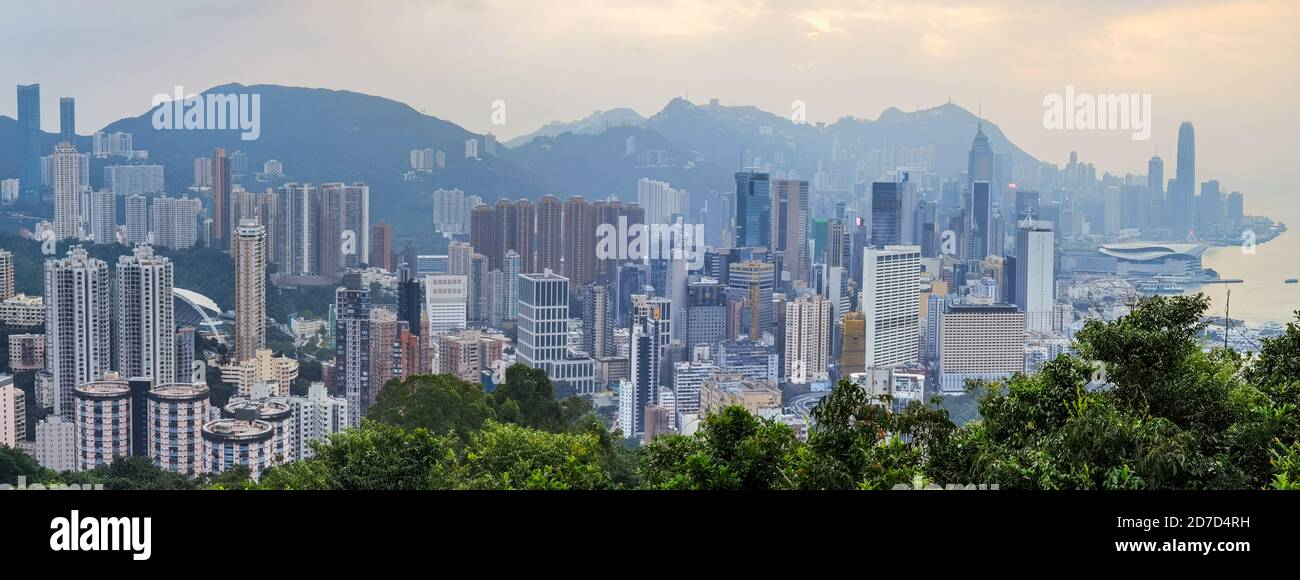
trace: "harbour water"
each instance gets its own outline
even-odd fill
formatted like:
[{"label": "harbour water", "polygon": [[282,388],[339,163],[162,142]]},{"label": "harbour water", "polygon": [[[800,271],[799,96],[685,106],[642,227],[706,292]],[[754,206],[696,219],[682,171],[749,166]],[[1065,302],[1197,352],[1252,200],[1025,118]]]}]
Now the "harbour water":
[{"label": "harbour water", "polygon": [[1250,212],[1261,214],[1286,224],[1289,230],[1274,239],[1256,246],[1253,253],[1245,253],[1240,246],[1210,248],[1203,256],[1204,267],[1215,269],[1223,279],[1242,279],[1242,284],[1210,284],[1189,287],[1187,293],[1202,292],[1212,299],[1211,315],[1223,316],[1228,290],[1231,290],[1230,314],[1233,319],[1245,321],[1253,327],[1268,322],[1286,322],[1295,319],[1294,311],[1300,310],[1300,284],[1284,284],[1285,279],[1300,278],[1300,208],[1293,206],[1257,210]]}]

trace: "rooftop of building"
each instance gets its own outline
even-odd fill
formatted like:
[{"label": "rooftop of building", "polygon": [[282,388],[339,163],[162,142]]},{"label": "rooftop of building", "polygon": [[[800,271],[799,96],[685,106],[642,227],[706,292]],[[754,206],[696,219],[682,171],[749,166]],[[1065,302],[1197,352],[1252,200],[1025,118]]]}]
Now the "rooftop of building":
[{"label": "rooftop of building", "polygon": [[207,398],[209,394],[209,389],[205,384],[197,383],[172,383],[170,384],[162,384],[154,387],[149,391],[148,396],[152,399],[158,400],[177,401],[195,400],[200,399]]},{"label": "rooftop of building", "polygon": [[202,434],[205,439],[219,441],[251,441],[264,440],[271,437],[274,429],[269,422],[260,420],[220,419],[205,424],[202,429]]}]

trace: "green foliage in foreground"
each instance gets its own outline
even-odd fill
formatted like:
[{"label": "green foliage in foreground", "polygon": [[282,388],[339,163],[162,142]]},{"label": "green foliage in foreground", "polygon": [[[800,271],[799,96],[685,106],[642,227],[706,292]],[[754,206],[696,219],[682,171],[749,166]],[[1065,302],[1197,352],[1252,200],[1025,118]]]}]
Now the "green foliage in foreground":
[{"label": "green foliage in foreground", "polygon": [[[1219,348],[1205,353],[1197,339],[1208,302],[1200,297],[1153,297],[1114,323],[1091,322],[1077,335],[1077,355],[1058,356],[1034,376],[1017,375],[1005,381],[971,385],[982,418],[958,427],[938,405],[912,404],[900,412],[843,381],[814,409],[815,426],[804,443],[789,428],[732,407],[705,418],[695,435],[666,435],[634,452],[622,448],[581,403],[554,400],[544,376],[519,366],[509,371],[508,386],[491,394],[450,377],[420,377],[387,386],[366,425],[320,445],[317,458],[272,470],[257,487],[289,488],[594,489],[637,487],[660,489],[887,489],[921,480],[945,484],[996,484],[1003,489],[1294,489],[1300,486],[1300,326],[1292,323],[1283,336],[1265,341],[1262,352],[1252,360]],[[1091,383],[1094,365],[1086,361],[1104,361],[1107,384]]]},{"label": "green foliage in foreground", "polygon": [[[1249,358],[1219,348],[1206,353],[1196,338],[1208,301],[1198,296],[1146,298],[1131,314],[1113,323],[1089,322],[1076,338],[1077,355],[1061,355],[1034,375],[971,386],[982,419],[957,426],[939,405],[914,403],[899,412],[846,381],[838,384],[813,412],[815,425],[804,443],[788,427],[731,406],[705,418],[695,435],[665,435],[639,450],[623,447],[621,433],[607,431],[583,398],[557,399],[544,374],[518,365],[507,370],[507,383],[492,393],[451,376],[420,376],[386,384],[363,425],[316,444],[313,458],[271,468],[255,483],[242,470],[194,481],[161,472],[136,457],[85,474],[38,473],[48,481],[104,481],[107,487],[146,489],[199,486],[224,489],[886,489],[919,481],[943,484],[996,484],[1003,489],[1300,489],[1300,323],[1289,324],[1284,335],[1264,341],[1260,354]],[[0,481],[39,468],[17,451],[0,449]],[[1089,361],[1105,362],[1107,384],[1091,383],[1094,366]]]}]

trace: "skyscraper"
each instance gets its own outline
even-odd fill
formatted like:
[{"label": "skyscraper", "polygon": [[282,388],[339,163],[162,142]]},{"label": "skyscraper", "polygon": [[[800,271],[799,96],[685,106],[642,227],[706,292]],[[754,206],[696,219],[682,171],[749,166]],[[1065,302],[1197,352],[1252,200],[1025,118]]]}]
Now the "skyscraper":
[{"label": "skyscraper", "polygon": [[121,256],[116,265],[118,370],[126,378],[149,377],[155,385],[176,382],[176,329],[173,306],[173,265],[168,258],[154,255],[152,247],[142,245],[135,247],[132,256]]},{"label": "skyscraper", "polygon": [[764,333],[774,333],[776,318],[772,300],[775,283],[773,264],[752,260],[742,262],[732,263],[729,268],[728,287],[738,291],[743,296],[746,307],[740,323],[740,334],[754,340],[762,340]]},{"label": "skyscraper", "polygon": [[90,214],[89,219],[91,236],[94,244],[98,245],[119,243],[116,236],[118,223],[117,216],[117,196],[113,191],[101,189],[90,193]]},{"label": "skyscraper", "polygon": [[613,332],[614,328],[613,319],[614,310],[612,296],[607,286],[596,282],[585,287],[583,291],[583,345],[582,350],[592,357],[599,358],[613,356]]},{"label": "skyscraper", "polygon": [[674,224],[674,216],[684,216],[686,212],[684,191],[674,189],[668,182],[642,178],[637,181],[637,203],[646,210],[646,223],[653,224]]},{"label": "skyscraper", "polygon": [[902,184],[894,182],[873,182],[871,188],[871,244],[880,247],[888,245],[898,245],[904,243],[904,205]]},{"label": "skyscraper", "polygon": [[74,143],[76,138],[75,119],[75,99],[71,97],[60,97],[60,142]]},{"label": "skyscraper", "polygon": [[73,420],[73,391],[79,385],[96,380],[111,368],[111,350],[109,284],[108,266],[104,261],[91,258],[84,248],[74,245],[63,259],[48,259],[45,264],[45,287],[44,294],[46,337],[46,364],[55,381],[55,413],[69,420]]},{"label": "skyscraper", "polygon": [[811,280],[811,263],[808,242],[810,202],[808,181],[782,179],[772,181],[773,213],[773,240],[776,250],[784,252],[785,256],[784,271],[789,272],[790,282],[808,284]]},{"label": "skyscraper", "polygon": [[317,272],[317,231],[318,227],[317,200],[317,192],[314,186],[310,184],[287,183],[279,188],[277,196],[275,256],[272,261],[276,264],[278,273],[285,275],[307,275]]},{"label": "skyscraper", "polygon": [[235,271],[235,342],[234,361],[252,359],[256,351],[266,346],[266,275],[265,228],[254,220],[243,220],[237,229],[232,247]]},{"label": "skyscraper", "polygon": [[883,249],[869,248],[864,250],[862,309],[865,316],[865,334],[867,339],[865,361],[866,367],[885,367],[919,360],[919,344],[920,248],[916,246],[887,246]]},{"label": "skyscraper", "polygon": [[406,322],[411,333],[418,336],[422,333],[422,315],[424,298],[423,289],[419,279],[415,276],[414,265],[403,263],[398,266],[397,313],[398,320]]},{"label": "skyscraper", "polygon": [[435,335],[467,327],[469,290],[467,276],[455,274],[443,274],[425,276],[424,289],[425,311],[428,319],[430,332]]},{"label": "skyscraper", "polygon": [[1053,329],[1052,316],[1055,299],[1054,272],[1054,237],[1052,222],[1030,220],[1020,224],[1017,231],[1014,299],[1024,314],[1027,330],[1045,332]]},{"label": "skyscraper", "polygon": [[558,198],[552,195],[546,195],[541,198],[537,206],[537,224],[536,228],[537,252],[537,259],[534,270],[525,269],[521,270],[526,273],[549,270],[556,272],[562,271],[563,247],[562,241],[563,223],[563,205]]},{"label": "skyscraper", "polygon": [[1175,181],[1169,192],[1167,210],[1171,227],[1177,232],[1185,233],[1194,223],[1194,196],[1196,184],[1195,155],[1195,141],[1194,128],[1190,122],[1184,122],[1179,126],[1176,176]]},{"label": "skyscraper", "polygon": [[563,273],[572,283],[579,286],[584,285],[592,280],[595,266],[595,238],[596,226],[593,222],[593,215],[584,197],[575,196],[565,203],[564,220],[564,253],[565,259]]},{"label": "skyscraper", "polygon": [[316,242],[318,257],[317,275],[336,276],[369,262],[369,187],[363,183],[326,183],[320,185],[317,200]]},{"label": "skyscraper", "polygon": [[1001,233],[993,231],[992,225],[991,188],[990,182],[981,180],[972,182],[967,198],[965,229],[967,233],[964,257],[968,260],[982,260],[990,254],[990,249],[995,239],[1000,240]]},{"label": "skyscraper", "polygon": [[212,247],[223,250],[230,250],[230,234],[235,225],[231,223],[230,208],[230,197],[232,189],[230,164],[224,148],[216,148],[212,165],[212,198],[213,202],[212,231]]},{"label": "skyscraper", "polygon": [[996,182],[997,176],[997,163],[996,156],[987,137],[982,130],[982,119],[977,126],[977,132],[973,140],[969,154],[967,178],[969,183],[980,181]]},{"label": "skyscraper", "polygon": [[392,237],[392,227],[381,220],[372,227],[371,237],[370,266],[380,268],[390,272],[394,271]]},{"label": "skyscraper", "polygon": [[[506,253],[513,249],[518,255],[520,271],[525,272],[538,272],[536,265],[537,208],[527,199],[520,199],[516,204],[516,229],[513,246],[506,249]],[[505,256],[503,252],[503,261]]]},{"label": "skyscraper", "polygon": [[670,333],[663,330],[661,326],[668,323],[667,315],[656,308],[652,308],[649,313],[635,324],[632,329],[630,356],[631,381],[633,387],[630,393],[634,396],[631,406],[630,425],[624,427],[627,431],[624,436],[635,436],[645,432],[645,412],[647,406],[658,404],[662,379],[662,362]]},{"label": "skyscraper", "polygon": [[753,172],[739,172],[735,174],[736,188],[736,197],[735,226],[736,230],[735,247],[760,247],[771,248],[772,210],[770,174]]},{"label": "skyscraper", "polygon": [[56,238],[60,240],[78,237],[81,220],[79,197],[83,186],[80,168],[80,157],[75,147],[67,142],[56,145],[52,159],[52,173],[54,196],[54,229]]},{"label": "skyscraper", "polygon": [[41,150],[40,146],[41,130],[40,107],[40,84],[17,85],[17,119],[20,133],[19,138],[18,158],[21,195],[26,198],[39,197],[42,188],[41,169]]},{"label": "skyscraper", "polygon": [[1148,164],[1148,178],[1147,187],[1149,193],[1163,195],[1164,191],[1164,164],[1162,158],[1158,155],[1153,155]]},{"label": "skyscraper", "polygon": [[726,333],[726,318],[727,312],[726,287],[715,279],[707,278],[688,283],[687,292],[685,326],[684,330],[686,350],[688,354],[694,352],[695,348],[702,346],[713,347],[727,338]]},{"label": "skyscraper", "polygon": [[589,357],[570,352],[568,341],[569,301],[570,280],[553,272],[520,274],[518,319],[517,324],[518,339],[516,353],[517,361],[533,368],[543,370],[556,386],[557,390],[582,394],[592,392],[594,387],[594,360]]},{"label": "skyscraper", "polygon": [[370,400],[371,356],[370,334],[371,318],[369,289],[363,287],[360,274],[350,273],[344,276],[343,285],[336,289],[334,338],[335,342],[335,395],[342,397],[348,402],[348,426],[357,426],[373,401]]},{"label": "skyscraper", "polygon": [[0,301],[7,300],[15,295],[14,259],[12,252],[5,250],[0,250]]}]

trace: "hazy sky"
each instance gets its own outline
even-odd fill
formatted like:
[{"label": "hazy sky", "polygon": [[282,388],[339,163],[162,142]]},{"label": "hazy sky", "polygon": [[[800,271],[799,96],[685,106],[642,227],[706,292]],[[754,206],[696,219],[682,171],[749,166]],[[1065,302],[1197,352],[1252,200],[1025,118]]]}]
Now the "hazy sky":
[{"label": "hazy sky", "polygon": [[[534,130],[547,121],[579,119],[595,110],[627,105],[649,116],[675,96],[757,106],[787,115],[794,99],[806,102],[809,121],[832,121],[846,115],[874,118],[889,105],[912,111],[952,100],[997,122],[1014,142],[1041,159],[1063,164],[1071,148],[1103,170],[1145,172],[1147,158],[1158,148],[1171,175],[1178,123],[1192,120],[1198,137],[1198,179],[1219,178],[1225,188],[1268,193],[1276,203],[1295,196],[1300,132],[1295,96],[1300,93],[1300,3],[1294,0],[1214,1],[1015,0],[983,2],[771,0],[767,1],[619,0],[254,1],[78,2],[7,0],[0,9],[0,84],[0,114],[14,116],[16,83],[41,82],[45,129],[57,130],[57,97],[71,94],[78,99],[78,129],[84,134],[120,117],[143,113],[153,95],[179,84],[191,92],[232,81],[346,89],[389,97],[477,132],[493,131],[504,139]],[[1129,132],[1048,131],[1043,129],[1044,95],[1064,92],[1067,84],[1084,93],[1150,93],[1154,128],[1150,141],[1132,141]],[[507,125],[490,125],[491,103],[499,98],[507,104]]]}]

